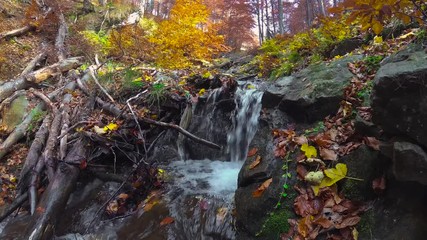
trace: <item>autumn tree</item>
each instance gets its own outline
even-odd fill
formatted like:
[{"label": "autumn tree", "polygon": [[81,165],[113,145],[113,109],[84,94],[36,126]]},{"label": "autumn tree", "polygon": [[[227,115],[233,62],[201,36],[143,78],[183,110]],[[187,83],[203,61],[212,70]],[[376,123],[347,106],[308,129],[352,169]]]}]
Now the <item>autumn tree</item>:
[{"label": "autumn tree", "polygon": [[255,23],[250,10],[250,5],[244,0],[224,0],[223,11],[223,17],[222,22],[220,25],[219,33],[224,35],[226,44],[232,48],[238,50],[242,47],[243,43],[248,43],[253,42],[253,37],[252,28]]},{"label": "autumn tree", "polygon": [[223,43],[223,37],[219,36],[208,21],[209,13],[206,6],[199,0],[177,0],[170,13],[170,18],[161,22],[157,30],[150,41],[156,45],[155,52],[156,63],[161,67],[172,68],[183,68],[191,66],[196,61],[207,60],[211,59],[213,55],[225,50]]}]

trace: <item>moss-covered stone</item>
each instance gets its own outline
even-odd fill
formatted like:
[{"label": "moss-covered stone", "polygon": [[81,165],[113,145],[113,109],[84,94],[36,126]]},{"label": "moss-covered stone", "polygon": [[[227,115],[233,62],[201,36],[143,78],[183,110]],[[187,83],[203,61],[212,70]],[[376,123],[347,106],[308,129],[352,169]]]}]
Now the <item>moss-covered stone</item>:
[{"label": "moss-covered stone", "polygon": [[363,214],[359,223],[356,227],[359,233],[360,240],[361,239],[372,239],[373,230],[375,222],[375,215],[373,210],[371,209]]},{"label": "moss-covered stone", "polygon": [[266,237],[269,239],[277,239],[279,238],[281,233],[285,233],[289,231],[290,226],[288,222],[288,219],[293,217],[293,214],[291,210],[284,208],[283,209],[279,209],[272,212],[269,215],[266,219],[260,231],[257,235],[257,236],[262,237]]}]

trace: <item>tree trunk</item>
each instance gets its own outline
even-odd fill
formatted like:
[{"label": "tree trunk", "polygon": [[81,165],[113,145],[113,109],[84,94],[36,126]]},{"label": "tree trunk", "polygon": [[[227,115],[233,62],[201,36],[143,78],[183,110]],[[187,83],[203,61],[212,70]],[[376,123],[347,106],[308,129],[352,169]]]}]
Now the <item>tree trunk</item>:
[{"label": "tree trunk", "polygon": [[278,0],[278,16],[279,28],[279,32],[280,34],[284,34],[284,20],[283,3],[282,1],[284,0]]}]

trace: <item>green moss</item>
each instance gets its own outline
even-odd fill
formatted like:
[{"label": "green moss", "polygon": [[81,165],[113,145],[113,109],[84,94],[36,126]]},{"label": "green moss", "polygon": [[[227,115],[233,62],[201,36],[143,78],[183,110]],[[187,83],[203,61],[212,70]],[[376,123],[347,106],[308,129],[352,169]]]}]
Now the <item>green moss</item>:
[{"label": "green moss", "polygon": [[280,210],[276,210],[269,215],[265,221],[263,225],[261,230],[257,234],[258,237],[267,237],[268,235],[268,239],[279,239],[281,233],[285,233],[288,232],[290,227],[288,221],[289,218],[292,218],[293,215],[291,211],[287,209],[278,209]]},{"label": "green moss", "polygon": [[360,239],[373,239],[372,232],[373,227],[374,229],[375,221],[375,215],[373,210],[371,209],[363,214],[359,223],[356,227],[358,229],[359,233]]}]

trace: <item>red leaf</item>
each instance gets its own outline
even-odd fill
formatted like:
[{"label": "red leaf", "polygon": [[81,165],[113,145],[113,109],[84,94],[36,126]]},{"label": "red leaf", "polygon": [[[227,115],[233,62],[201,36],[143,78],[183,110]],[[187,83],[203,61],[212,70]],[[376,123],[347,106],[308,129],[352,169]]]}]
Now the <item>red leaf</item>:
[{"label": "red leaf", "polygon": [[253,193],[252,191],[252,196],[255,198],[260,197],[267,188],[268,188],[272,181],[272,178],[270,178],[268,179],[261,184]]},{"label": "red leaf", "polygon": [[174,222],[174,218],[167,216],[169,217],[164,218],[160,223],[160,226],[162,226],[170,224]]},{"label": "red leaf", "polygon": [[87,162],[85,159],[81,161],[79,167],[82,171],[83,170],[87,168]]},{"label": "red leaf", "polygon": [[251,157],[255,155],[256,153],[257,155],[258,149],[257,148],[254,148],[250,149],[247,155],[247,157]]},{"label": "red leaf", "polygon": [[262,156],[257,155],[257,156],[254,162],[253,161],[249,167],[250,170],[254,169],[256,167],[260,164],[262,158],[260,157]]}]

